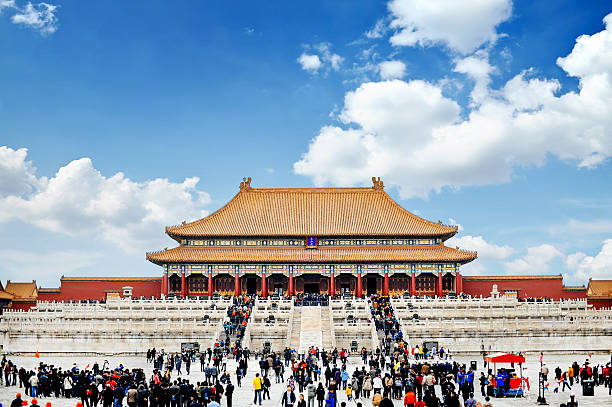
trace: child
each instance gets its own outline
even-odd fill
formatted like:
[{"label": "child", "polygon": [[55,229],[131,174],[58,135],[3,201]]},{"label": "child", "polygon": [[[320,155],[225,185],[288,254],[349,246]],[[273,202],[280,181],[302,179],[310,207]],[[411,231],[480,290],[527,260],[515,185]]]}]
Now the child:
[{"label": "child", "polygon": [[348,401],[351,401],[352,399],[352,385],[349,383],[346,388],[345,392],[347,396]]},{"label": "child", "polygon": [[488,396],[486,396],[485,399],[485,404],[484,402],[483,407],[493,407],[493,405],[490,401],[490,397]]}]

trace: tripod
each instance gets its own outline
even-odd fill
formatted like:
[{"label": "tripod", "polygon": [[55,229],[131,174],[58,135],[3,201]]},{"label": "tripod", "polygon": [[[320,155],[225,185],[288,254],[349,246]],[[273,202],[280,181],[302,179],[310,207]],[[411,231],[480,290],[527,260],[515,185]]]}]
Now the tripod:
[{"label": "tripod", "polygon": [[537,401],[536,399],[537,404],[542,405],[548,405],[548,404],[545,398],[544,391],[545,391],[544,384],[544,376],[541,371],[540,373],[539,371],[539,379],[538,396]]}]

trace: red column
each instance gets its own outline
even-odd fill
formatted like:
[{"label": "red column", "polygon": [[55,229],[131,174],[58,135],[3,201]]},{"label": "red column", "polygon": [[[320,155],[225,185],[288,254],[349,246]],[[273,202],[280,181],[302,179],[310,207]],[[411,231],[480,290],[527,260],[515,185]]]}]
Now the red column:
[{"label": "red column", "polygon": [[389,294],[389,279],[388,272],[385,272],[384,277],[383,292],[383,296],[388,296]]},{"label": "red column", "polygon": [[168,272],[164,270],[161,283],[161,295],[166,296],[167,296],[168,292],[168,288],[169,284],[168,283]]},{"label": "red column", "polygon": [[212,297],[213,293],[213,283],[212,272],[209,272],[208,277],[208,296],[209,298]]},{"label": "red column", "polygon": [[356,289],[356,293],[355,296],[359,298],[361,298],[362,294],[362,277],[361,272],[358,272],[357,279]]},{"label": "red column", "polygon": [[436,294],[438,297],[442,297],[442,273],[440,270],[438,273],[437,285]]},{"label": "red column", "polygon": [[239,277],[239,273],[237,272],[235,273],[234,286],[234,290],[235,294],[233,294],[237,297],[241,295],[240,284]]},{"label": "red column", "polygon": [[412,296],[415,296],[416,294],[416,275],[414,271],[412,271],[411,276],[410,291]]},{"label": "red column", "polygon": [[335,278],[333,273],[331,273],[330,276],[330,281],[328,294],[331,296],[335,296]]},{"label": "red column", "polygon": [[291,271],[289,274],[288,291],[288,296],[291,297],[293,296],[293,290],[294,292],[293,283],[293,274]]},{"label": "red column", "polygon": [[462,277],[458,270],[457,269],[456,273],[455,290],[457,294],[460,294],[462,291]]},{"label": "red column", "polygon": [[267,286],[267,281],[266,274],[264,271],[262,274],[262,287],[261,285],[262,298],[267,298],[268,291]]},{"label": "red column", "polygon": [[185,298],[187,293],[186,276],[185,272],[183,271],[181,274],[181,297],[184,298]]}]

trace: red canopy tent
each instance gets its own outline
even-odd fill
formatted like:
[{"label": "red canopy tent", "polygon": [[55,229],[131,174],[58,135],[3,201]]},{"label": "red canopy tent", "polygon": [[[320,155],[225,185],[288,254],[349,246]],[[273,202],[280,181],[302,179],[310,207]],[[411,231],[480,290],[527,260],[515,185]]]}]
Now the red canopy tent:
[{"label": "red canopy tent", "polygon": [[503,353],[496,353],[489,355],[485,356],[485,361],[492,363],[518,363],[520,364],[525,363],[525,357],[523,356],[511,354]]},{"label": "red canopy tent", "polygon": [[499,352],[501,353],[496,353],[485,356],[485,361],[489,362],[494,364],[494,371],[497,372],[496,363],[519,363],[519,379],[510,379],[510,384],[511,388],[521,387],[522,390],[523,383],[522,370],[522,364],[525,363],[525,357],[520,355],[516,355],[507,353],[503,353]]}]

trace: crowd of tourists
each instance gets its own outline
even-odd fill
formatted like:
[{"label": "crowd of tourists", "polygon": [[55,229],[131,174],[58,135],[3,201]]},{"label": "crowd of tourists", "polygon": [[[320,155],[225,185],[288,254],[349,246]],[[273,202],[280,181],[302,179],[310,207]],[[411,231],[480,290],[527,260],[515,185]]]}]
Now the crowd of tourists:
[{"label": "crowd of tourists", "polygon": [[[430,344],[409,344],[405,339],[388,297],[372,296],[368,299],[373,321],[378,334],[379,346],[374,349],[363,347],[354,356],[359,356],[362,363],[348,368],[349,351],[345,349],[326,350],[312,347],[304,351],[287,348],[281,351],[272,350],[269,346],[252,352],[241,345],[255,299],[250,296],[235,298],[224,320],[224,338],[208,349],[186,348],[174,354],[152,348],[146,352],[147,365],[151,364],[152,374],[146,375],[143,369],[109,365],[108,361],[82,367],[75,364],[68,369],[42,363],[31,371],[18,367],[6,358],[2,358],[0,379],[7,386],[19,386],[27,396],[32,397],[31,405],[37,405],[36,397],[57,397],[74,398],[79,407],[202,407],[232,407],[235,389],[253,390],[253,404],[262,405],[271,399],[271,388],[282,389],[281,399],[268,403],[285,407],[344,407],[347,402],[358,406],[393,407],[395,402],[407,407],[493,407],[493,386],[508,386],[513,369],[494,372],[490,369],[478,372],[473,367],[455,362],[447,349]],[[554,380],[556,391],[572,390],[573,385],[588,381],[611,388],[611,365],[601,366],[574,363],[566,369],[556,368],[552,373],[544,363],[541,372],[545,381]],[[200,362],[200,380],[190,380],[191,365]],[[245,384],[249,363],[255,363],[256,371]],[[19,392],[10,407],[22,406],[23,400]],[[571,392],[568,407],[578,406]],[[228,359],[235,361],[235,367],[228,369]]]}]

